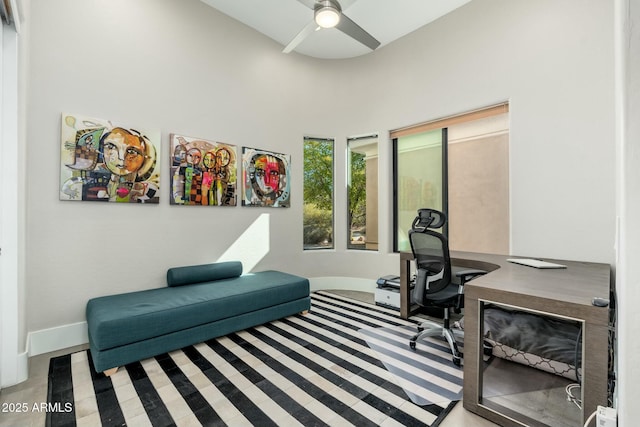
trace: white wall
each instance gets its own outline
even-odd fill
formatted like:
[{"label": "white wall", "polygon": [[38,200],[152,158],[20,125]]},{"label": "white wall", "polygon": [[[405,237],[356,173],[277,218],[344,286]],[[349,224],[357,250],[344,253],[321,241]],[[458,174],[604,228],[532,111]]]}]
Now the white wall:
[{"label": "white wall", "polygon": [[[93,296],[162,286],[167,267],[216,261],[260,215],[267,213],[269,241],[269,251],[255,269],[277,268],[311,277],[330,276],[374,279],[383,274],[399,273],[397,254],[391,254],[391,225],[380,230],[381,252],[346,252],[345,138],[372,132],[380,134],[380,224],[391,224],[391,177],[390,144],[384,143],[388,130],[509,100],[511,108],[510,140],[511,172],[512,250],[514,254],[612,263],[615,225],[615,176],[613,48],[613,5],[601,0],[476,1],[370,55],[348,60],[316,60],[295,54],[281,55],[282,46],[194,0],[115,0],[110,1],[32,0],[29,80],[27,193],[28,199],[27,274],[28,330],[33,331],[83,321],[86,301]],[[170,207],[168,203],[168,163],[163,171],[160,206],[138,206],[66,202],[58,201],[60,115],[64,111],[161,129],[165,160],[169,133],[176,132],[242,146],[258,147],[291,154],[294,165],[291,209]],[[336,251],[306,253],[302,252],[302,139],[303,135],[336,137]]]},{"label": "white wall", "polygon": [[640,159],[640,124],[637,119],[640,113],[640,0],[616,0],[616,23],[616,70],[617,146],[618,144],[617,175],[619,229],[618,238],[618,255],[616,261],[616,288],[618,295],[617,336],[616,357],[618,377],[618,386],[617,390],[619,414],[618,422],[620,426],[635,425],[640,417],[640,407],[635,403],[640,375],[637,365],[637,356],[640,352],[640,342],[637,338],[637,326],[640,322],[640,313],[637,307],[640,300],[640,265],[637,261],[637,255],[640,251],[640,172],[638,166]]}]

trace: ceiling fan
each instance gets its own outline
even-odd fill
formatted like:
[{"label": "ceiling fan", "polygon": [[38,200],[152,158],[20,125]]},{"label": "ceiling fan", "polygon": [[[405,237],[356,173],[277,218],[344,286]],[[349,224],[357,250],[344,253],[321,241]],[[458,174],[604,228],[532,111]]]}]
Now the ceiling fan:
[{"label": "ceiling fan", "polygon": [[323,28],[336,28],[374,51],[381,43],[344,14],[338,1],[336,0],[297,0],[314,11],[314,19],[305,26],[283,50],[284,53],[288,53],[295,49],[300,43],[316,30]]}]

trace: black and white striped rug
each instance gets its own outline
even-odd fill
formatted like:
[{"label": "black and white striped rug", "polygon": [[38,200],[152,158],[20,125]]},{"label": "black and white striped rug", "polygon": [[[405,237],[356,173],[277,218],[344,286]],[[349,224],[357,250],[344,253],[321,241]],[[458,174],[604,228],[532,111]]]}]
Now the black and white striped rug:
[{"label": "black and white striped rug", "polygon": [[[463,375],[463,368],[453,364],[450,350],[446,341],[438,338],[424,338],[418,341],[415,351],[409,348],[409,340],[416,332],[415,325],[407,326],[384,327],[372,329],[366,328],[360,330],[369,346],[375,350],[379,358],[387,369],[396,376],[397,383],[402,387],[410,399],[415,403],[422,406],[432,404],[446,406],[452,401],[459,401],[462,397]],[[459,349],[463,350],[463,344],[458,342]]]},{"label": "black and white striped rug", "polygon": [[[115,375],[107,377],[93,370],[89,352],[85,351],[50,359],[48,403],[54,410],[47,413],[47,426],[226,426],[322,426],[335,425],[376,426],[438,426],[460,398],[462,369],[454,366],[440,343],[429,343],[414,353],[409,350],[406,338],[394,338],[407,333],[407,327],[414,328],[418,319],[402,320],[395,311],[324,292],[312,293],[311,313],[290,317],[121,367]],[[389,343],[379,346],[376,351],[367,345],[367,341],[396,341],[406,348],[395,355],[388,355]],[[398,357],[403,372],[391,373],[384,367],[392,357]],[[421,399],[422,407],[408,398],[408,394]]]}]

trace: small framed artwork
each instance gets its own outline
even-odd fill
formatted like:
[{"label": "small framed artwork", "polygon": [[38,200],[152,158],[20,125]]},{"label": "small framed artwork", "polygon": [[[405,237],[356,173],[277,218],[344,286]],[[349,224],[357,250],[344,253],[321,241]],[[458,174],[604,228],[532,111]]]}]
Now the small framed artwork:
[{"label": "small framed artwork", "polygon": [[237,170],[236,147],[232,145],[175,134],[171,134],[170,138],[171,158],[171,193],[170,204],[177,205],[226,206],[236,206]]},{"label": "small framed artwork", "polygon": [[61,155],[60,200],[116,202],[125,203],[159,203],[160,174],[158,166],[160,161],[160,131],[118,124],[114,124],[109,120],[85,117],[80,115],[64,113],[62,117],[61,134]]},{"label": "small framed artwork", "polygon": [[282,154],[259,149],[243,147],[242,157],[243,175],[242,206],[271,207],[290,207],[290,155]]}]

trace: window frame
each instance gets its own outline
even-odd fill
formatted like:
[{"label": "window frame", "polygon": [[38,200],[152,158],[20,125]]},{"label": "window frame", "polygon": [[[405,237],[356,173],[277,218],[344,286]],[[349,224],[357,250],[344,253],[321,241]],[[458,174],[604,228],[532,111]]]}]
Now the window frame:
[{"label": "window frame", "polygon": [[[380,165],[379,136],[377,133],[375,133],[358,136],[346,137],[345,161],[346,171],[346,221],[347,219],[346,228],[347,232],[346,241],[346,246],[347,250],[375,252],[379,251],[379,207],[377,202],[375,207],[376,211],[375,232],[376,239],[375,248],[367,248],[365,236],[365,244],[362,248],[354,247],[351,243],[351,230],[349,218],[349,213],[351,201],[351,184],[352,178],[351,174],[352,168],[351,160],[352,150],[349,144],[353,141],[356,142],[364,140],[375,140],[376,148],[376,178],[378,183],[375,188],[378,198],[380,193],[379,188]],[[367,235],[369,235],[369,226],[365,218],[365,227]],[[365,200],[365,206],[367,203],[368,196]],[[365,162],[365,175],[366,173],[366,164]]]},{"label": "window frame", "polygon": [[[392,139],[392,158],[393,206],[393,210],[392,214],[393,220],[393,253],[399,253],[398,228],[399,224],[398,211],[399,206],[398,197],[399,193],[398,188],[399,183],[398,154],[398,135]],[[442,210],[447,217],[449,216],[448,201],[448,143],[448,128],[445,127],[441,129],[441,162],[442,186],[441,190],[442,198]],[[442,228],[442,233],[448,237],[448,229],[449,223],[448,220]],[[420,132],[416,132],[416,134],[427,132],[436,129],[431,129]]]}]

